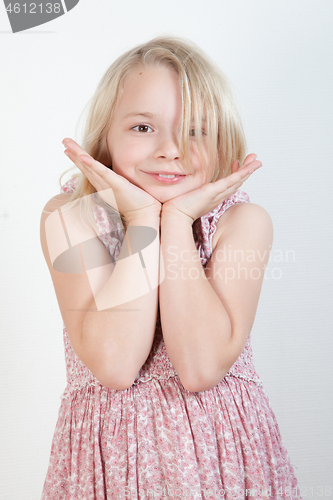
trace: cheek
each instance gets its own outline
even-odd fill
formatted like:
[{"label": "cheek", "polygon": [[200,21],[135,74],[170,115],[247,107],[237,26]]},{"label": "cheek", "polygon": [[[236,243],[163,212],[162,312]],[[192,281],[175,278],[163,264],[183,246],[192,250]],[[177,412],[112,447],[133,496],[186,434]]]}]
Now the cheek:
[{"label": "cheek", "polygon": [[190,149],[191,155],[191,162],[194,169],[197,174],[202,174],[203,177],[206,177],[206,172],[207,168],[209,165],[209,161],[208,152],[204,151],[203,152],[203,156],[201,156],[198,149],[196,145],[192,145]]},{"label": "cheek", "polygon": [[137,144],[134,142],[129,140],[120,142],[112,149],[111,156],[113,164],[114,164],[120,168],[129,167],[134,167],[146,160],[147,152],[145,146],[141,144]]}]

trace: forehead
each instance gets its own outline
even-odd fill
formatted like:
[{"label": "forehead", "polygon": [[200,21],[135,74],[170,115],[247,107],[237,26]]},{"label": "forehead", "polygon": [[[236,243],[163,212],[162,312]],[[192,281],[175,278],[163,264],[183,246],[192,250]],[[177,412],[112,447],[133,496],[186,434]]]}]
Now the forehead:
[{"label": "forehead", "polygon": [[157,113],[162,113],[170,109],[174,111],[178,108],[182,106],[182,99],[178,75],[173,69],[166,66],[158,65],[154,66],[139,66],[131,69],[126,76],[117,110],[124,116],[134,113],[142,112]]}]

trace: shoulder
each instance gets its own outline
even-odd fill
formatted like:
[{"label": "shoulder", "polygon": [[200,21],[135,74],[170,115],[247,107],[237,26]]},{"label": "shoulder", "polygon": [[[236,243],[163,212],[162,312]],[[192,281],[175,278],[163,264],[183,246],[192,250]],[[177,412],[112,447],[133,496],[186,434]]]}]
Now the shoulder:
[{"label": "shoulder", "polygon": [[81,198],[71,201],[71,193],[62,193],[51,198],[44,207],[41,215],[40,224],[40,241],[43,254],[53,277],[56,271],[61,269],[53,267],[55,260],[59,258],[60,266],[64,265],[66,269],[78,269],[77,264],[78,254],[77,249],[81,248],[79,252],[81,256],[82,248],[81,245],[84,244],[86,254],[99,252],[100,249],[105,250],[105,245],[96,236],[98,237],[97,229],[91,224],[82,209]]},{"label": "shoulder", "polygon": [[217,246],[218,242],[224,240],[227,235],[235,234],[247,236],[250,232],[255,233],[257,237],[261,234],[267,238],[272,240],[273,236],[273,225],[272,220],[268,212],[262,207],[254,203],[235,203],[224,212],[219,219],[217,225],[217,229],[213,239],[213,249]]},{"label": "shoulder", "polygon": [[[63,207],[68,204],[71,197],[71,193],[62,193],[55,196],[48,200],[42,210],[40,221],[40,240],[43,253],[49,265],[49,251],[50,239],[49,235],[51,230],[54,234],[57,239],[62,239],[61,234],[62,223],[57,214],[57,211]],[[54,215],[51,217],[52,213]]]},{"label": "shoulder", "polygon": [[78,186],[80,179],[78,176],[74,176],[65,182],[61,187],[60,193],[51,198],[46,204],[43,209],[43,214],[51,213],[56,210],[65,205],[69,202],[72,195],[75,190]]},{"label": "shoulder", "polygon": [[71,234],[74,238],[82,240],[83,235],[88,233],[92,234],[91,228],[87,226],[81,215],[80,204],[80,198],[71,202],[71,193],[61,193],[49,199],[43,208],[40,219],[40,236],[42,248],[44,255],[49,248],[50,243],[54,246],[61,244],[68,238],[68,234]]},{"label": "shoulder", "polygon": [[44,207],[42,211],[42,216],[46,217],[56,210],[60,208],[68,203],[71,197],[71,193],[62,193],[53,197],[49,200],[47,202]]},{"label": "shoulder", "polygon": [[236,224],[243,223],[247,223],[251,222],[254,223],[258,220],[258,223],[272,223],[271,217],[267,211],[261,206],[254,203],[236,203],[228,208],[224,213],[219,220],[219,224],[226,229],[230,229]]}]

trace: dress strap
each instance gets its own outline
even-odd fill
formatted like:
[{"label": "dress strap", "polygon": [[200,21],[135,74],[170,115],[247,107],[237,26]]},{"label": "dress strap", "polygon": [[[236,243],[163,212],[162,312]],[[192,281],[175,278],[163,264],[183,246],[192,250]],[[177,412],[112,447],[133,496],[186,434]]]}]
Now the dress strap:
[{"label": "dress strap", "polygon": [[213,210],[203,216],[195,221],[192,227],[193,233],[195,240],[196,248],[197,248],[202,265],[206,266],[212,255],[212,240],[213,236],[216,231],[218,221],[222,214],[229,208],[236,203],[246,203],[250,202],[249,195],[245,192],[238,189],[235,193],[225,200]]},{"label": "dress strap", "polygon": [[73,193],[78,185],[80,180],[80,178],[78,177],[73,177],[67,181],[61,186],[60,193]]}]

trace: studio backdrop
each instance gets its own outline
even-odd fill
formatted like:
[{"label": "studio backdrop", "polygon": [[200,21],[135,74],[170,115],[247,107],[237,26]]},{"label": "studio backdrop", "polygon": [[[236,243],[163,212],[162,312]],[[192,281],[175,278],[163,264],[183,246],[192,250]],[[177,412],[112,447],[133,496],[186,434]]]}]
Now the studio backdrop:
[{"label": "studio backdrop", "polygon": [[333,498],[332,469],[332,292],[332,99],[333,3],[329,0],[205,0],[140,0],[118,0],[36,2],[35,18],[23,10],[31,7],[29,2],[0,2],[1,91],[0,95],[1,117],[1,339],[1,498],[8,500],[37,500],[40,496],[48,465],[51,442],[66,381],[61,317],[51,280],[40,246],[39,225],[42,210],[47,201],[59,192],[59,177],[72,163],[63,153],[62,139],[69,136],[80,143],[82,131],[77,126],[80,115],[108,66],[127,49],[162,34],[185,37],[199,45],[218,65],[231,81],[237,97],[248,143],[248,153],[255,152],[264,165],[242,187],[252,202],[266,208],[274,223],[274,239],[252,334],[255,366],[267,392],[304,498]]}]

